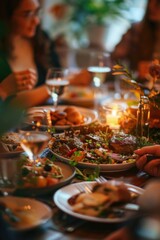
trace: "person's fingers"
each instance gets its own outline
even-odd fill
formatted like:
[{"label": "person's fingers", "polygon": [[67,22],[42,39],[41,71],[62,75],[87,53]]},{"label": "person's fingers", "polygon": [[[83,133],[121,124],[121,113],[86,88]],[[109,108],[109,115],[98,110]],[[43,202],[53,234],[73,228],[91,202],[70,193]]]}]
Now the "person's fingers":
[{"label": "person's fingers", "polygon": [[153,145],[151,146],[147,146],[143,147],[140,149],[135,150],[134,152],[139,155],[142,156],[140,155],[151,154],[156,155],[160,155],[160,145]]},{"label": "person's fingers", "polygon": [[145,171],[151,175],[156,177],[160,177],[160,159],[155,159],[147,163],[144,167],[144,171]]},{"label": "person's fingers", "polygon": [[26,73],[26,75],[30,73],[34,75],[37,75],[36,71],[33,69],[30,68],[22,71],[14,72],[16,75],[25,75]]},{"label": "person's fingers", "polygon": [[23,71],[15,73],[15,77],[17,86],[17,90],[19,91],[26,90],[33,88],[36,84],[37,80],[37,75],[34,71],[26,70],[27,71]]},{"label": "person's fingers", "polygon": [[137,157],[136,164],[137,168],[141,170],[143,170],[144,167],[147,163],[147,155],[144,155],[142,156],[138,158]]}]

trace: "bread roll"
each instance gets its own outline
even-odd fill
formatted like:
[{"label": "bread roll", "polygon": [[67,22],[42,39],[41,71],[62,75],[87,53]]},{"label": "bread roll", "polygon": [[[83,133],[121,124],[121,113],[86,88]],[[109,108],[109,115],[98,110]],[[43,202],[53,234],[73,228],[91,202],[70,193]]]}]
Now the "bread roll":
[{"label": "bread roll", "polygon": [[83,122],[83,118],[80,112],[76,111],[72,111],[68,113],[67,114],[67,120],[73,123],[74,124],[81,124]]}]

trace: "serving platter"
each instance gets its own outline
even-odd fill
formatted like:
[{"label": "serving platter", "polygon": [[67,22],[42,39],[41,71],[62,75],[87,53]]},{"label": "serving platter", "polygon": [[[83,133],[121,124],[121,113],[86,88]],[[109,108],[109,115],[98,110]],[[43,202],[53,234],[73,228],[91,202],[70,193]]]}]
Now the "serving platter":
[{"label": "serving platter", "polygon": [[[77,107],[76,108],[83,117],[84,118],[84,122],[82,124],[70,125],[53,125],[54,128],[60,130],[64,130],[70,128],[70,127],[75,128],[79,127],[86,126],[93,123],[97,120],[98,115],[96,111],[94,110],[89,109],[80,107]],[[41,114],[44,112],[50,111],[54,111],[59,110],[57,111],[62,111],[66,108],[69,107],[65,105],[60,105],[62,106],[58,106],[55,110],[55,108],[51,106],[43,106],[35,107],[28,109],[27,114],[28,112],[29,117],[25,121],[26,124],[31,125],[35,125],[34,122],[34,116],[37,116],[39,112]],[[48,126],[44,124],[44,126],[42,123],[41,127],[46,128],[48,128]],[[71,107],[75,107],[76,106],[69,106]]]},{"label": "serving platter", "polygon": [[[89,221],[95,222],[108,223],[116,223],[125,221],[129,218],[133,216],[131,212],[126,212],[125,217],[109,218],[105,218],[95,217],[74,212],[72,209],[72,207],[69,203],[69,199],[75,196],[80,193],[79,189],[85,189],[86,185],[90,188],[96,183],[94,182],[79,182],[81,183],[77,183],[71,184],[60,189],[54,194],[53,199],[58,208],[59,208],[66,213],[72,216]],[[126,184],[124,183],[128,189],[131,193],[131,194],[135,194],[139,197],[142,193],[143,195],[144,190],[140,188],[130,184]]]},{"label": "serving platter", "polygon": [[[68,131],[56,137],[51,138],[50,142],[49,142],[48,146],[50,150],[56,158],[67,163],[74,162],[77,167],[84,168],[89,168],[94,169],[98,167],[101,172],[116,172],[125,171],[135,166],[136,159],[136,155],[134,153],[135,145],[132,146],[132,142],[127,146],[126,138],[128,137],[128,141],[132,139],[133,136],[124,134],[124,147],[120,146],[120,153],[110,149],[110,147],[108,143],[109,139],[108,135],[101,129],[96,130],[96,126],[91,126],[85,129],[83,128],[78,130]],[[124,152],[126,147],[130,151]],[[133,141],[135,142],[135,137],[133,137]],[[118,140],[120,137],[118,134]]]},{"label": "serving platter", "polygon": [[[136,166],[135,161],[133,162],[124,163],[108,164],[98,164],[83,162],[78,162],[76,166],[81,168],[84,169],[88,168],[90,169],[94,169],[98,167],[101,173],[102,172],[119,172],[128,170]],[[64,157],[56,153],[52,150],[50,150],[57,158],[58,159],[67,163],[71,162],[71,159],[67,158]]]}]

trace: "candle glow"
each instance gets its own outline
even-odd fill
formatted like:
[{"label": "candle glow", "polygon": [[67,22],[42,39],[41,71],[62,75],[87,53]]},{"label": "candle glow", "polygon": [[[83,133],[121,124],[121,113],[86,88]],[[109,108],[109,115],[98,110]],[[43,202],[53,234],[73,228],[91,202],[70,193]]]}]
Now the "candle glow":
[{"label": "candle glow", "polygon": [[107,126],[108,124],[111,129],[116,129],[118,130],[120,126],[119,123],[119,118],[120,118],[122,114],[122,110],[118,108],[120,107],[117,106],[112,106],[114,107],[109,107],[105,108],[106,110],[106,118]]}]

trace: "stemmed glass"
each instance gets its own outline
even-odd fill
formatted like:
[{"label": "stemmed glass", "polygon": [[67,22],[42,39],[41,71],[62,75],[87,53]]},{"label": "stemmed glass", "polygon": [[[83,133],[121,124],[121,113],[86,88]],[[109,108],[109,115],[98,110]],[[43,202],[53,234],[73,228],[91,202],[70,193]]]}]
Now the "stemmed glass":
[{"label": "stemmed glass", "polygon": [[94,98],[94,104],[96,109],[98,108],[99,102],[102,98],[102,97],[106,95],[107,88],[105,87],[108,85],[104,85],[105,80],[106,82],[107,73],[108,75],[111,70],[110,65],[110,54],[106,52],[98,52],[94,51],[90,53],[89,64],[88,71],[91,73],[92,77],[92,83]]},{"label": "stemmed glass", "polygon": [[69,84],[69,80],[67,79],[68,73],[68,69],[64,68],[53,68],[53,67],[48,69],[46,79],[46,84],[48,87],[50,91],[51,96],[53,101],[54,107],[57,107],[58,101],[58,97],[63,94],[64,88],[66,86]]},{"label": "stemmed glass", "polygon": [[6,152],[8,153],[1,153],[0,156],[0,189],[4,196],[10,195],[15,191],[17,187],[18,175],[18,162],[20,155],[19,153],[10,153]]},{"label": "stemmed glass", "polygon": [[47,145],[48,141],[50,140],[50,136],[49,133],[41,131],[20,131],[20,142],[21,146],[24,150],[28,156],[31,162],[33,162],[33,170],[34,170],[36,162],[36,160],[38,156],[41,152]]},{"label": "stemmed glass", "polygon": [[90,55],[88,71],[92,74],[92,85],[95,87],[99,87],[105,82],[107,75],[111,70],[110,65],[110,54],[105,52],[91,52]]}]

